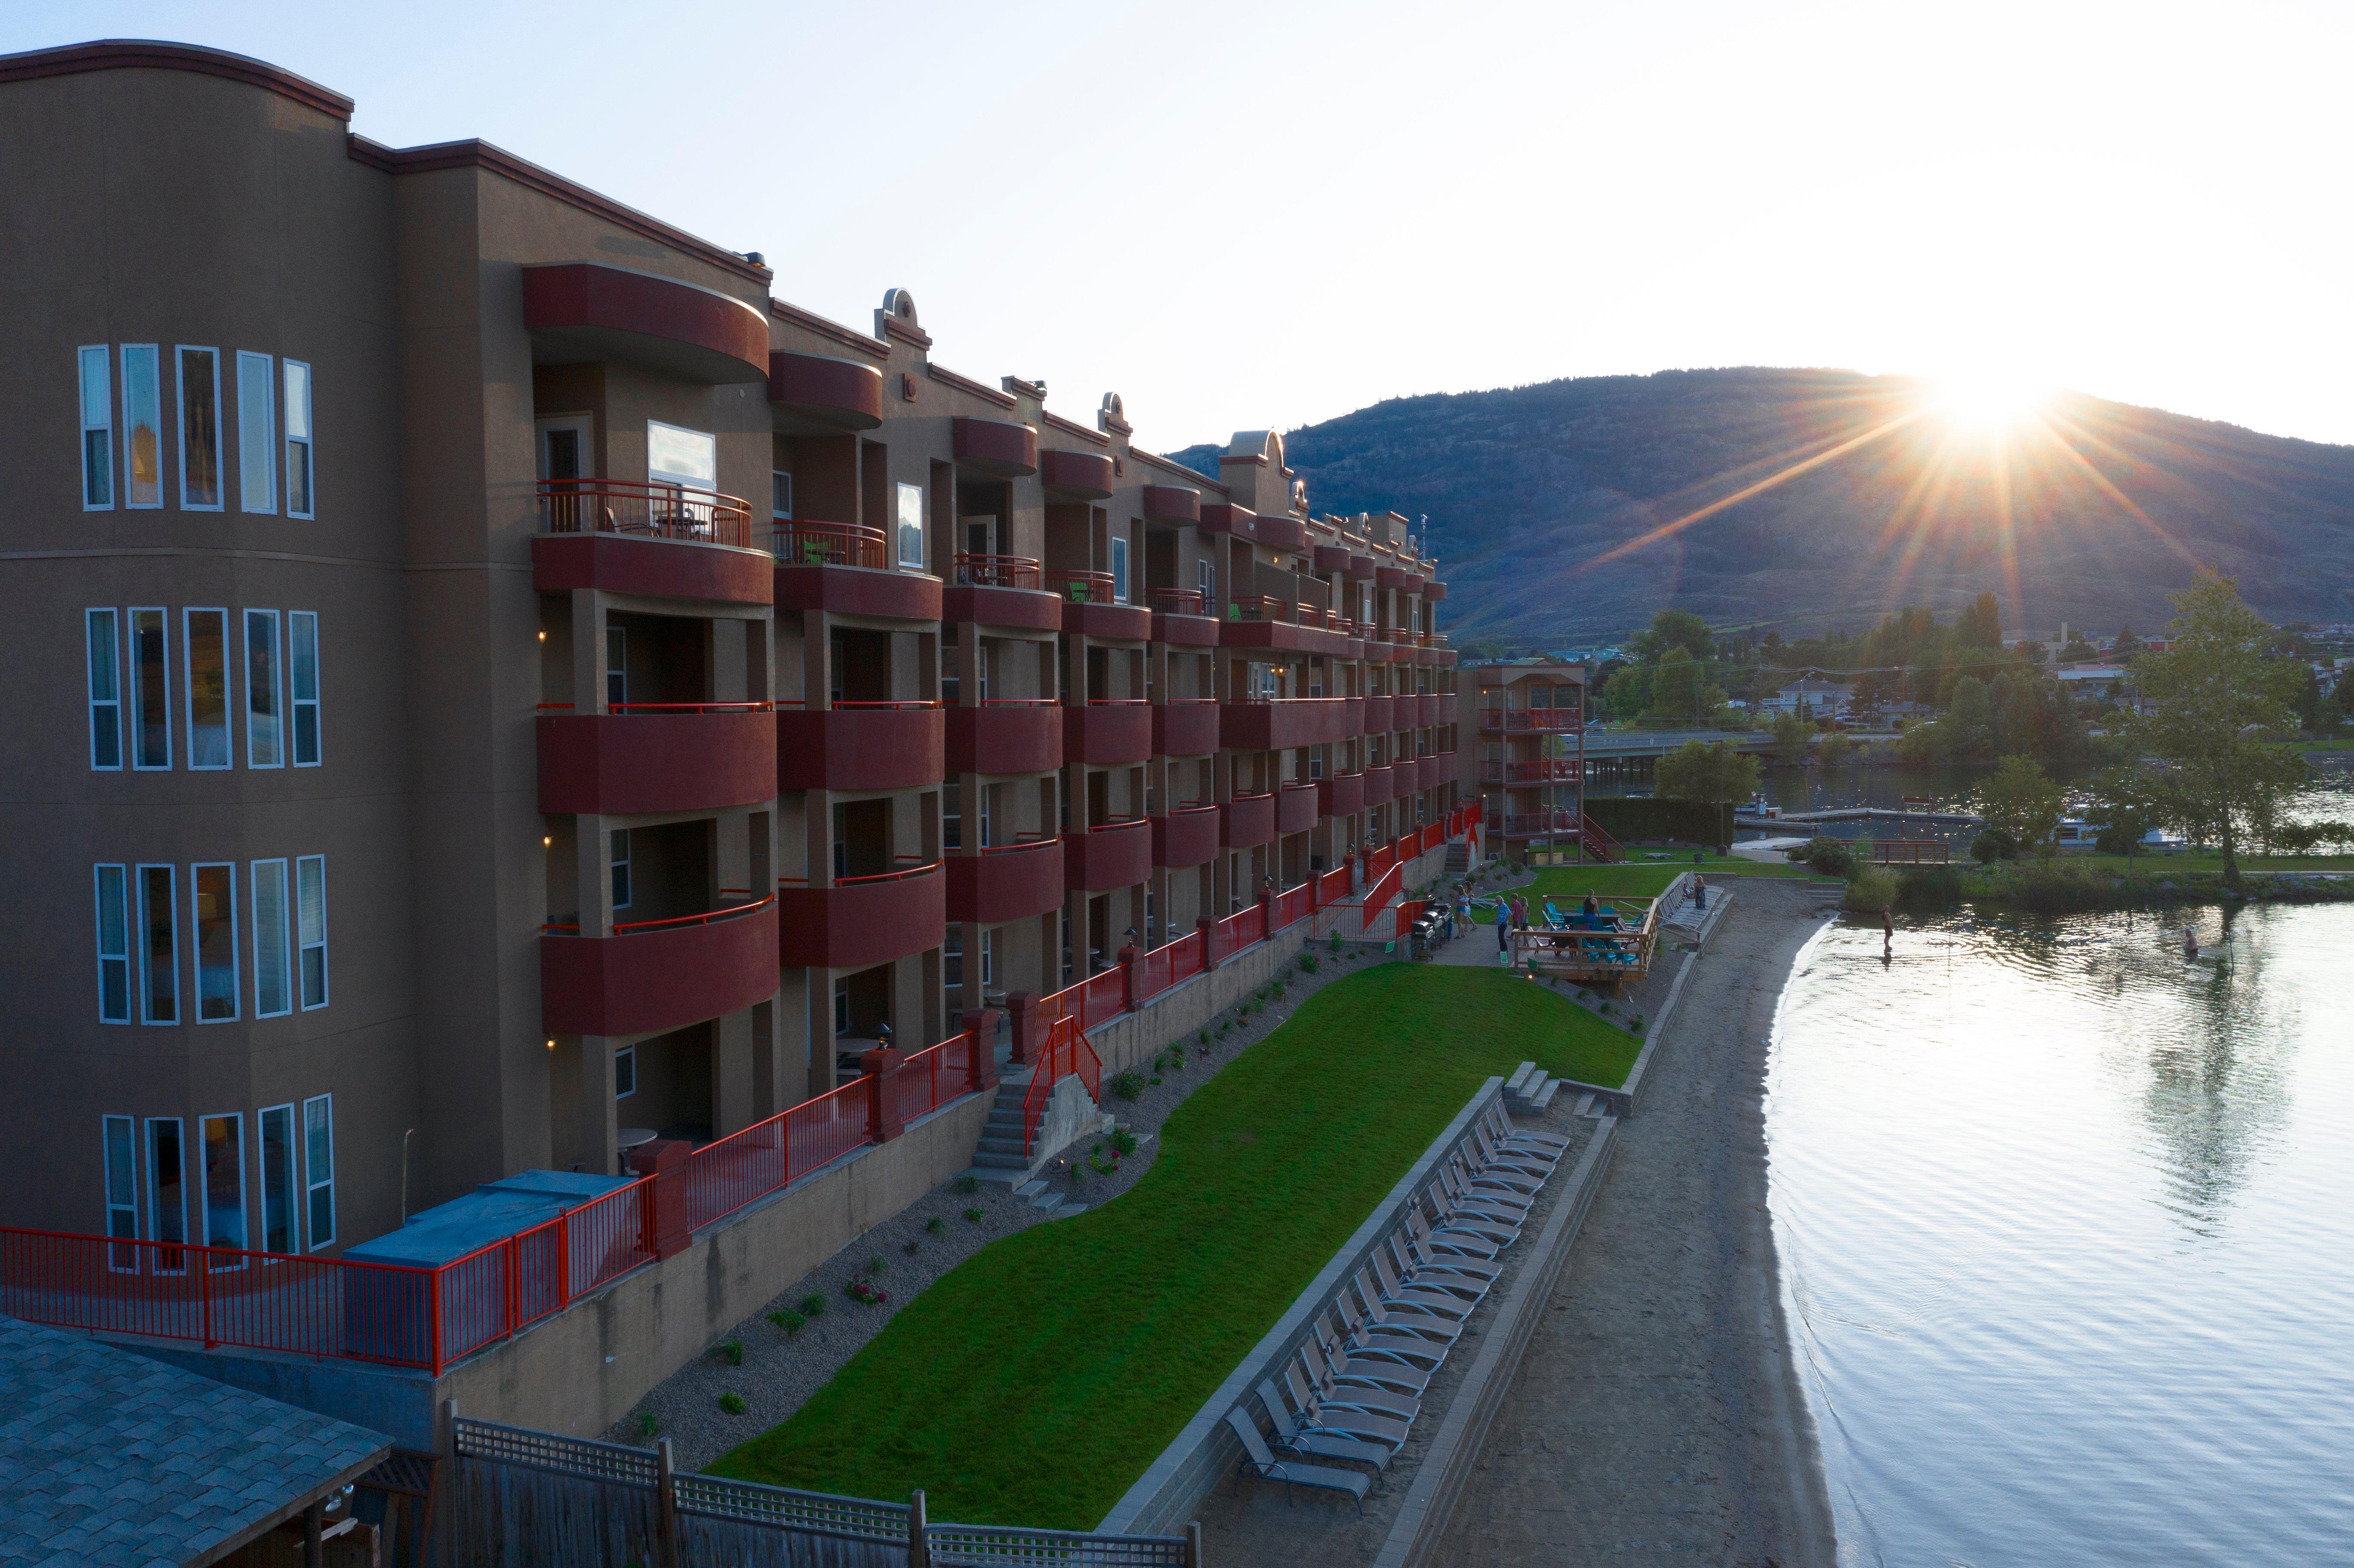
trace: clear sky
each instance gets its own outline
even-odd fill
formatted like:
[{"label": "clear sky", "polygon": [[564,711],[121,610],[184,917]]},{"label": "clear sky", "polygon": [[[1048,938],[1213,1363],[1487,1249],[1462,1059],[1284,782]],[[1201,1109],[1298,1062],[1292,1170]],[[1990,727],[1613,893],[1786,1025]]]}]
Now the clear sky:
[{"label": "clear sky", "polygon": [[1048,381],[1051,408],[1084,421],[1107,388],[1120,391],[1140,440],[1166,450],[1251,426],[1293,427],[1398,395],[1704,365],[1830,366],[2079,390],[2318,440],[2354,443],[2354,201],[2349,198],[2354,5],[2337,5],[1790,4],[1166,3],[864,5],[407,0],[396,5],[5,1],[0,48],[25,49],[105,36],[175,38],[258,55],[356,98],[355,130],[396,146],[477,135],[728,247],[766,252],[779,296],[860,327],[891,285],[912,291],[942,364],[991,382],[1007,372]]}]

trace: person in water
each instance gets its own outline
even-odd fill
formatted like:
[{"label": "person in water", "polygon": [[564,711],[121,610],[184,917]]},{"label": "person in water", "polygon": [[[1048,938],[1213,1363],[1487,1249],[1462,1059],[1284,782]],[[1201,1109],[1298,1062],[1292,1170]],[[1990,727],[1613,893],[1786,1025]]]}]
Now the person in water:
[{"label": "person in water", "polygon": [[2195,960],[2199,954],[2199,946],[2194,927],[2186,926],[2183,932],[2183,957],[2186,961]]},{"label": "person in water", "polygon": [[1890,908],[1884,906],[1881,912],[1883,930],[1883,954],[1893,953],[1893,919]]}]

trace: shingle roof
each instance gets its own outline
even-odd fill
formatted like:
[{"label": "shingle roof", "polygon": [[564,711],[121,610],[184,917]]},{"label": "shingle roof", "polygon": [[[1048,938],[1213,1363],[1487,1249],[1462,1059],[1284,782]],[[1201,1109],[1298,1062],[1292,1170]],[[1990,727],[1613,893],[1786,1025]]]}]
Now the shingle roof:
[{"label": "shingle roof", "polygon": [[0,1563],[20,1564],[175,1565],[204,1561],[265,1519],[382,1457],[392,1444],[384,1435],[237,1389],[86,1337],[0,1317]]}]

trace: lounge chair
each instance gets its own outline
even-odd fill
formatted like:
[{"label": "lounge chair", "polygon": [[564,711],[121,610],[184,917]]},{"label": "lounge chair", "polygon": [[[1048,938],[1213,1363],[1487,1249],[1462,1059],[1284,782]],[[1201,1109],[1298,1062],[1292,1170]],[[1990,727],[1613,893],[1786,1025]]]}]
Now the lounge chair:
[{"label": "lounge chair", "polygon": [[1286,1483],[1288,1506],[1292,1500],[1290,1489],[1300,1484],[1351,1494],[1362,1514],[1362,1503],[1371,1488],[1370,1478],[1358,1473],[1290,1460],[1278,1460],[1271,1452],[1263,1436],[1239,1405],[1229,1411],[1225,1418],[1243,1444],[1245,1455],[1241,1468],[1243,1474]]},{"label": "lounge chair", "polygon": [[1374,1279],[1385,1303],[1405,1310],[1425,1313],[1459,1325],[1476,1307],[1476,1300],[1467,1300],[1450,1292],[1416,1288],[1402,1279],[1384,1253],[1376,1248],[1372,1264]]},{"label": "lounge chair", "polygon": [[1482,1179],[1469,1168],[1469,1162],[1458,1155],[1449,1160],[1442,1169],[1442,1181],[1451,1181],[1458,1190],[1458,1195],[1471,1207],[1506,1214],[1516,1226],[1523,1222],[1533,1202],[1533,1197],[1490,1179]]},{"label": "lounge chair", "polygon": [[1347,1354],[1352,1365],[1361,1360],[1397,1361],[1429,1372],[1444,1361],[1448,1345],[1432,1338],[1385,1329],[1369,1320],[1344,1291],[1335,1303],[1347,1330],[1338,1348]]},{"label": "lounge chair", "polygon": [[1323,1338],[1312,1337],[1303,1345],[1299,1358],[1311,1385],[1320,1390],[1342,1387],[1361,1391],[1380,1391],[1394,1413],[1410,1415],[1434,1373],[1390,1360],[1374,1361],[1352,1358],[1344,1347],[1344,1335],[1330,1326],[1329,1319],[1319,1319],[1318,1328]]},{"label": "lounge chair", "polygon": [[1385,1399],[1374,1393],[1340,1389],[1320,1393],[1310,1390],[1296,1361],[1287,1367],[1287,1379],[1303,1417],[1312,1427],[1368,1440],[1381,1441],[1394,1446],[1403,1443],[1419,1410],[1418,1403],[1402,1411],[1394,1396]]},{"label": "lounge chair", "polygon": [[1439,1234],[1457,1234],[1479,1242],[1491,1250],[1482,1255],[1491,1257],[1519,1238],[1518,1218],[1467,1207],[1444,1182],[1434,1186],[1428,1194],[1433,1211],[1433,1230]]},{"label": "lounge chair", "polygon": [[1451,1345],[1462,1333],[1462,1323],[1432,1312],[1389,1303],[1373,1279],[1369,1269],[1360,1269],[1353,1280],[1354,1291],[1365,1308],[1365,1319],[1371,1329],[1409,1333],[1443,1346]]},{"label": "lounge chair", "polygon": [[1401,1271],[1401,1277],[1425,1289],[1444,1289],[1471,1300],[1483,1297],[1500,1275],[1500,1266],[1464,1255],[1437,1253],[1424,1246],[1421,1236],[1427,1234],[1426,1226],[1403,1231],[1390,1242]]},{"label": "lounge chair", "polygon": [[1562,1157],[1560,1151],[1540,1148],[1534,1145],[1511,1145],[1495,1137],[1484,1124],[1475,1124],[1469,1138],[1484,1170],[1511,1171],[1529,1177],[1540,1182],[1551,1174]]},{"label": "lounge chair", "polygon": [[1271,1444],[1275,1448],[1295,1453],[1365,1463],[1383,1470],[1397,1446],[1352,1437],[1296,1423],[1272,1380],[1261,1380],[1257,1392],[1272,1422]]},{"label": "lounge chair", "polygon": [[1476,1262],[1493,1271],[1501,1267],[1493,1261],[1509,1244],[1467,1231],[1448,1231],[1444,1226],[1443,1206],[1436,1223],[1425,1217],[1418,1203],[1409,1214],[1408,1226],[1418,1252],[1433,1255],[1427,1261],[1436,1261],[1440,1255],[1450,1261]]},{"label": "lounge chair", "polygon": [[1559,1152],[1567,1152],[1572,1140],[1517,1127],[1511,1121],[1509,1113],[1500,1098],[1492,1104],[1484,1119],[1504,1147],[1511,1148],[1517,1144],[1530,1145]]}]

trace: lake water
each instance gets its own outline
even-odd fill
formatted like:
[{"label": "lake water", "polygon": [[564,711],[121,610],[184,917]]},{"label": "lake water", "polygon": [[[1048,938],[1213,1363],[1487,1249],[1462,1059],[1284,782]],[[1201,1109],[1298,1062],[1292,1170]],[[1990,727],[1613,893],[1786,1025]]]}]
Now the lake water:
[{"label": "lake water", "polygon": [[[1800,957],[1776,1022],[1766,1102],[1772,1203],[1794,1342],[1820,1438],[1845,1564],[2299,1564],[2354,1562],[2354,997],[2346,984],[2354,906],[2254,909],[2233,921],[2231,967],[2185,966],[2175,927],[2145,914],[1995,922],[1964,916],[1902,927],[1885,964],[1878,931],[1829,927]],[[2211,944],[2218,913],[2198,917]]]}]

